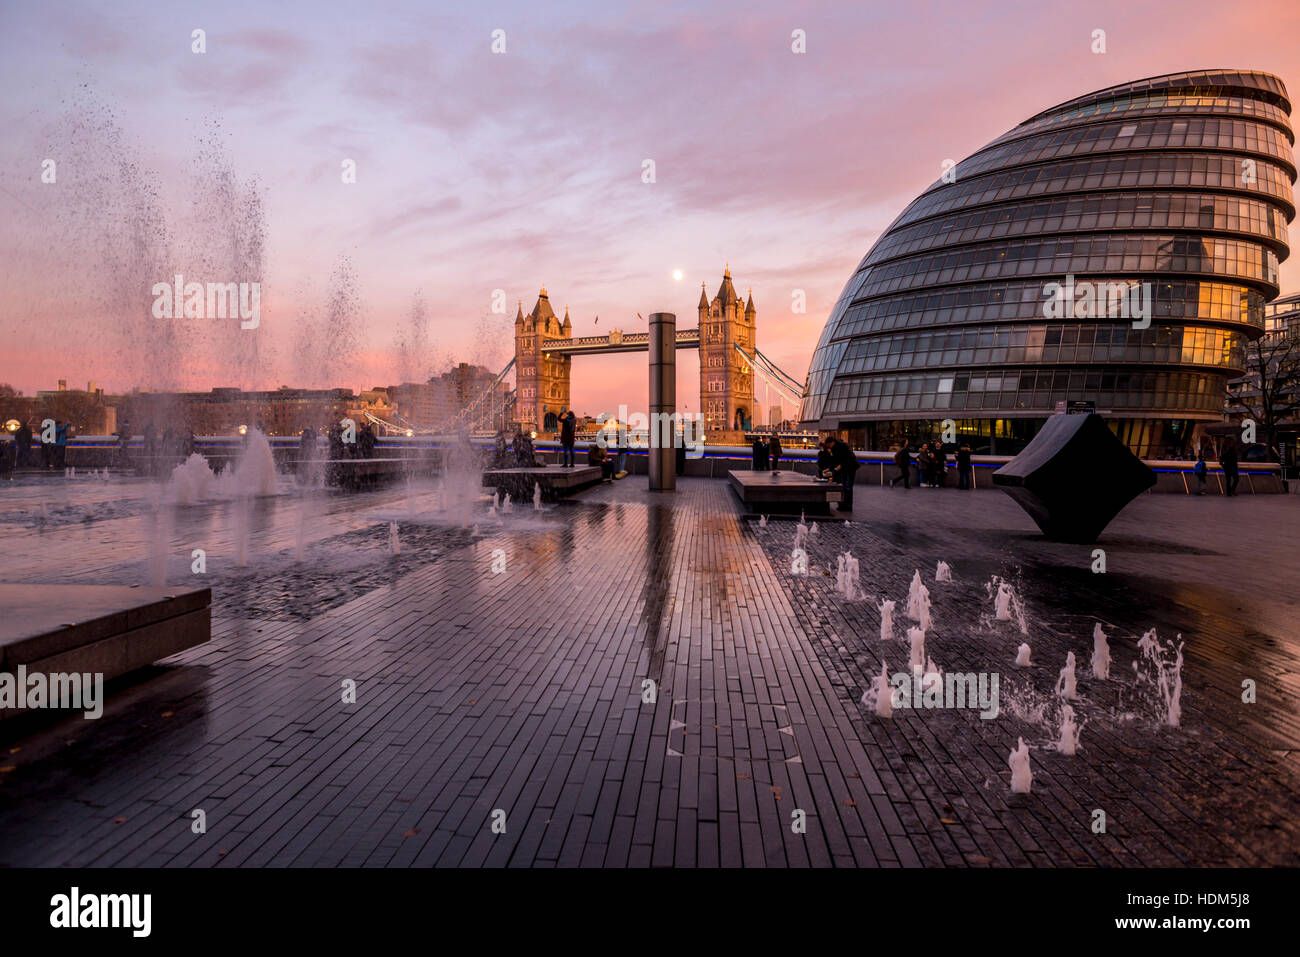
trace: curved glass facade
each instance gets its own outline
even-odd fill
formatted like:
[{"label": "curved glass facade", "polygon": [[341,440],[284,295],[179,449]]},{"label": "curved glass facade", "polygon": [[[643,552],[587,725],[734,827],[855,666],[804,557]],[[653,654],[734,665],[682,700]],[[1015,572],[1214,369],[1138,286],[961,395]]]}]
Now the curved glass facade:
[{"label": "curved glass facade", "polygon": [[[1151,78],[1089,94],[1036,115],[966,159],[909,205],[864,257],[831,312],[811,362],[800,419],[824,431],[864,431],[863,444],[877,447],[917,434],[918,420],[956,419],[971,436],[1011,437],[993,451],[1014,451],[1061,402],[1091,399],[1139,454],[1159,454],[1185,442],[1194,421],[1220,419],[1227,381],[1243,371],[1245,344],[1263,333],[1265,303],[1278,295],[1278,264],[1288,256],[1287,224],[1296,216],[1292,188],[1296,178],[1289,101],[1282,81],[1266,73],[1214,71]],[[1064,300],[1085,284],[1114,290],[1102,309]],[[1148,302],[1150,316],[1118,310],[1117,290],[1138,310]],[[1056,289],[1074,277],[1070,294]],[[1020,420],[1014,429],[995,419]]]}]

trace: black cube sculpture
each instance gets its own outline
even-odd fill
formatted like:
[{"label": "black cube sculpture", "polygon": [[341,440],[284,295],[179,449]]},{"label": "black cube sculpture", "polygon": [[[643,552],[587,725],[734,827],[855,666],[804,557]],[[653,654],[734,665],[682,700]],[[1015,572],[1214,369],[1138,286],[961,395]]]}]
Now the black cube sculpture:
[{"label": "black cube sculpture", "polygon": [[1120,511],[1139,494],[1155,485],[1157,476],[1113,434],[1098,414],[1058,414],[1051,417],[1024,450],[994,474],[992,480],[1028,513],[1048,538],[1071,543],[1092,543]]}]

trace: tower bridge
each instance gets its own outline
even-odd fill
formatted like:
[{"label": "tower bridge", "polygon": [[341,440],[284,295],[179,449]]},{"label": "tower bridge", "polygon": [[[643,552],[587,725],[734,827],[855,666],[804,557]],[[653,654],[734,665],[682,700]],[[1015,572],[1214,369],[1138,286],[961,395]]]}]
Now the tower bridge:
[{"label": "tower bridge", "polygon": [[[757,314],[751,290],[745,302],[737,295],[728,266],[715,296],[710,301],[703,283],[698,304],[698,328],[676,330],[676,347],[700,350],[700,406],[709,434],[751,429],[755,419],[754,367],[748,356],[759,355],[756,343]],[[604,336],[573,337],[567,305],[562,321],[555,315],[544,286],[531,312],[525,315],[519,303],[515,324],[516,409],[524,430],[552,431],[557,427],[559,413],[571,407],[572,360],[577,356],[649,351],[649,333],[614,330]]]}]

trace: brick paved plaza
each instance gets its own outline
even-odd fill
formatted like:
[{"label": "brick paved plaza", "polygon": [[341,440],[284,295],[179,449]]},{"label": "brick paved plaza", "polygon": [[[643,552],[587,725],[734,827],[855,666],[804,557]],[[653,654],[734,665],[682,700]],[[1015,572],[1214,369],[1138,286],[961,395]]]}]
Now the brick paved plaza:
[{"label": "brick paved plaza", "polygon": [[[232,567],[238,504],[185,507],[168,518],[168,584],[213,587],[213,642],[114,685],[103,718],[0,728],[0,865],[170,866],[1221,865],[1300,863],[1297,561],[1293,545],[1297,497],[1196,498],[1143,495],[1105,533],[1106,574],[1093,574],[1090,547],[1048,544],[1011,500],[996,492],[861,489],[850,525],[824,520],[809,542],[809,575],[789,573],[796,520],[746,517],[723,480],[684,480],[674,495],[651,495],[636,476],[535,514],[527,505],[495,521],[482,503],[463,528],[438,516],[431,488],[300,499],[293,493],[255,502],[248,568]],[[155,521],[143,482],[71,487],[60,478],[17,484],[0,507],[0,581],[146,583]],[[859,702],[883,662],[904,671],[907,585],[918,568],[934,602],[927,652],[944,671],[1000,672],[1002,713],[991,721],[970,710],[901,711],[881,720]],[[1162,641],[1185,639],[1181,727],[1159,726],[1152,692],[1135,681],[1136,638],[1153,627]],[[1060,710],[1051,693],[1068,650],[1078,658],[1082,750],[1072,757],[1054,751]],[[986,585],[995,574],[1014,584],[1024,602],[1027,637],[1015,621],[996,621]],[[834,590],[835,556],[847,548],[860,560],[864,600],[847,601]],[[1021,736],[1031,746],[1032,793],[1011,796],[1007,755]],[[1111,636],[1111,679],[1092,679],[1088,664],[1095,622]],[[880,599],[896,600],[894,639],[881,641]],[[193,547],[209,551],[207,576],[189,574]],[[1034,668],[1012,666],[1020,641],[1031,644]],[[388,553],[388,522],[399,522],[401,553]],[[357,704],[341,703],[344,679],[357,682]],[[1257,682],[1257,703],[1242,703],[1242,680]],[[193,810],[206,812],[207,834],[191,832]],[[934,581],[938,560],[951,564],[953,582]],[[657,703],[642,703],[644,680],[657,682]],[[493,550],[505,551],[506,571],[492,574]],[[806,812],[806,834],[791,830],[795,810]],[[495,810],[505,811],[505,834],[492,833]],[[1091,829],[1097,809],[1106,813],[1106,833]]]}]

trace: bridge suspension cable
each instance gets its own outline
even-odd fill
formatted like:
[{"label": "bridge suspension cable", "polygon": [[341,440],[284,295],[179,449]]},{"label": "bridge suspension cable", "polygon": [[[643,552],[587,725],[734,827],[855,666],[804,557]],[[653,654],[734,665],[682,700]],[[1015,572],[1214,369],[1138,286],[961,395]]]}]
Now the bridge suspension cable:
[{"label": "bridge suspension cable", "polygon": [[737,344],[733,347],[744,357],[756,374],[763,378],[766,384],[783,398],[789,401],[797,408],[802,399],[802,387],[757,350],[753,356]]},{"label": "bridge suspension cable", "polygon": [[[482,420],[482,412],[480,408],[484,399],[492,396],[507,374],[515,366],[515,358],[512,357],[486,388],[461,410],[441,427],[433,430],[434,434],[448,432],[458,428],[476,425]],[[490,416],[492,410],[492,403],[488,402],[487,411]],[[474,416],[476,410],[481,414]]]}]

